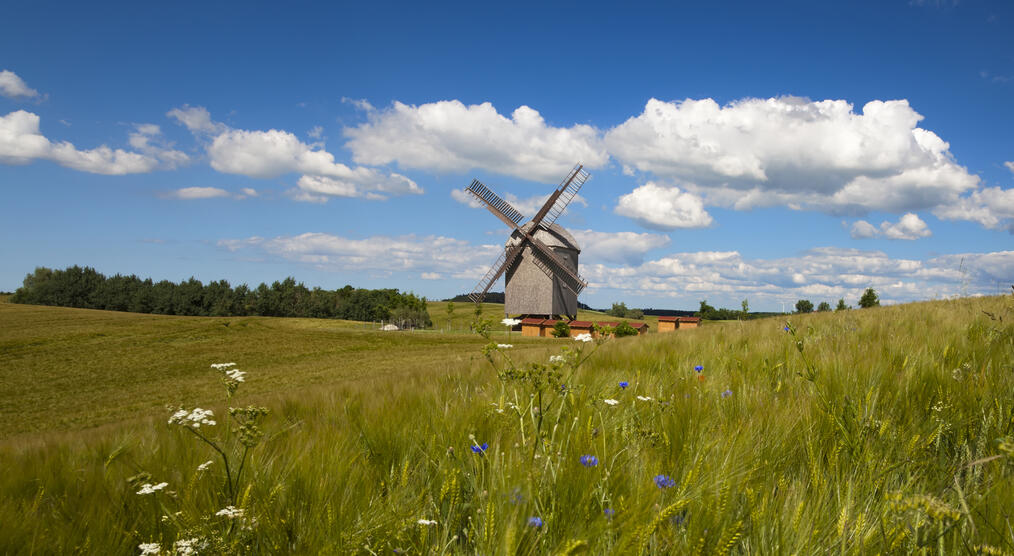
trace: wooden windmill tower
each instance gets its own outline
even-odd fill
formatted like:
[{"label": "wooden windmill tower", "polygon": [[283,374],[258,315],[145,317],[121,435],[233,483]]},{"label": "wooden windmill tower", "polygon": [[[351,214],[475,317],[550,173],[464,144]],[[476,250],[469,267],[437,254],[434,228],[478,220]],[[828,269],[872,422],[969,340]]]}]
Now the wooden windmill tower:
[{"label": "wooden windmill tower", "polygon": [[528,222],[522,225],[523,215],[477,180],[473,181],[466,191],[475,197],[512,230],[504,251],[469,296],[474,302],[480,303],[492,285],[501,275],[505,275],[505,313],[509,315],[540,316],[551,318],[558,315],[575,319],[577,312],[577,295],[588,285],[577,273],[580,249],[575,240],[565,229],[554,223],[590,176],[579,163],[565,178],[534,217]]}]

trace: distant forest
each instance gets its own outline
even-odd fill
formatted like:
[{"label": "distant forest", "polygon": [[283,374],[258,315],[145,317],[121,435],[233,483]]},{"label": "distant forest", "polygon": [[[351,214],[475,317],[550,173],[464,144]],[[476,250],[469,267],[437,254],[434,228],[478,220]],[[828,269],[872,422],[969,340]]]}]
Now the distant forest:
[{"label": "distant forest", "polygon": [[91,268],[75,266],[62,270],[39,267],[26,277],[21,288],[16,291],[9,301],[16,303],[173,315],[206,316],[264,316],[330,318],[363,321],[388,321],[412,327],[427,327],[432,325],[425,298],[393,289],[368,290],[347,286],[338,290],[310,289],[290,277],[270,285],[262,284],[252,289],[245,284],[234,287],[224,280],[210,282],[206,285],[192,277],[178,284],[165,280],[154,282],[149,278],[143,280],[134,275],[107,277]]}]

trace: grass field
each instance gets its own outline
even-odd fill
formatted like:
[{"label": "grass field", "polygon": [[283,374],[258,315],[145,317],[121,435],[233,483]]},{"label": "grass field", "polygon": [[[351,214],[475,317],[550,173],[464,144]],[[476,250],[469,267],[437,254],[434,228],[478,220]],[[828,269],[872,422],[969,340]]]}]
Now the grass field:
[{"label": "grass field", "polygon": [[[791,317],[790,332],[776,319],[715,324],[701,329],[592,343],[510,337],[511,349],[498,349],[507,337],[495,326],[492,345],[474,334],[425,332],[381,333],[349,323],[298,319],[165,317],[0,304],[0,547],[2,553],[138,554],[143,543],[158,543],[163,553],[193,539],[201,553],[616,554],[1014,553],[1014,301],[1009,295]],[[228,428],[226,405],[269,407],[236,495],[229,496],[221,458],[183,426],[169,424],[165,403],[212,408],[219,423],[199,430],[227,446],[242,437]],[[248,375],[228,402],[220,375],[208,364],[233,360]],[[430,312],[438,328],[443,315],[438,303]],[[167,487],[145,495],[141,482]]]}]

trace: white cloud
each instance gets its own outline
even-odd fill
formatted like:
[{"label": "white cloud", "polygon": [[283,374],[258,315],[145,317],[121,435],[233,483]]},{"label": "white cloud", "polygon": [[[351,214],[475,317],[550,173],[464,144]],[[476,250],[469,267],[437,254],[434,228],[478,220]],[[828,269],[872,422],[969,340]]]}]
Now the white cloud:
[{"label": "white cloud", "polygon": [[676,187],[664,187],[653,182],[649,182],[620,197],[614,213],[634,219],[645,227],[662,230],[673,230],[679,228],[695,228],[708,226],[714,221],[704,208],[703,201],[699,196],[683,191]]},{"label": "white cloud", "polygon": [[881,231],[887,239],[910,240],[914,240],[932,235],[926,223],[913,213],[905,213],[895,225],[886,221],[881,224]]},{"label": "white cloud", "polygon": [[417,106],[395,102],[391,108],[379,111],[368,110],[368,121],[356,127],[346,128],[344,132],[349,139],[345,146],[353,152],[353,159],[359,164],[380,165],[395,162],[402,167],[444,172],[463,173],[476,168],[532,180],[552,183],[561,180],[578,161],[590,168],[602,167],[609,159],[596,128],[579,124],[566,128],[549,126],[537,111],[526,106],[518,107],[509,117],[499,114],[492,104],[466,105],[456,100],[424,104]]},{"label": "white cloud", "polygon": [[321,139],[323,135],[323,127],[318,125],[313,127],[307,134],[310,137],[316,139]]},{"label": "white cloud", "polygon": [[100,174],[113,175],[150,172],[158,166],[158,160],[154,157],[139,153],[110,148],[104,145],[90,150],[78,150],[73,144],[66,142],[53,143],[40,133],[40,117],[33,113],[19,110],[0,117],[0,163],[11,164],[27,164],[36,159],[49,160],[66,167],[81,171]]},{"label": "white cloud", "polygon": [[711,99],[668,102],[651,99],[639,115],[610,130],[604,137],[608,149],[622,164],[672,180],[692,192],[703,195],[707,203],[739,209],[776,205],[835,213],[863,213],[870,210],[900,211],[930,208],[951,201],[978,184],[979,179],[954,162],[947,143],[932,132],[916,126],[922,118],[905,100],[868,102],[858,114],[850,103],[840,100],[813,101],[794,97],[765,99],[746,98],[722,107]]},{"label": "white cloud", "polygon": [[214,187],[188,187],[175,190],[168,197],[183,200],[206,199],[210,198],[228,197],[232,194],[223,189]]},{"label": "white cloud", "polygon": [[245,195],[251,197],[258,197],[259,193],[254,189],[253,188],[245,187],[246,188],[241,188],[241,192]]},{"label": "white cloud", "polygon": [[1002,189],[998,187],[979,189],[953,203],[940,206],[932,212],[939,218],[950,220],[964,220],[976,222],[989,229],[1005,229],[1014,234],[1014,189]]},{"label": "white cloud", "polygon": [[1014,161],[1006,161],[1008,162],[1004,162],[1005,167],[1013,173],[1014,173]]},{"label": "white cloud", "polygon": [[135,124],[135,130],[129,134],[129,144],[142,153],[160,160],[164,168],[172,169],[187,164],[190,160],[188,155],[172,148],[173,144],[164,140],[160,127],[154,124]]},{"label": "white cloud", "polygon": [[234,252],[253,250],[275,257],[332,270],[400,272],[408,271],[433,275],[446,275],[458,278],[479,279],[504,247],[495,245],[473,245],[466,241],[442,236],[423,236],[409,235],[393,237],[377,236],[361,239],[352,239],[324,233],[305,233],[295,236],[282,236],[268,239],[257,237],[235,240],[220,240],[217,245]]},{"label": "white cloud", "polygon": [[265,131],[233,129],[213,121],[205,108],[184,106],[171,111],[167,114],[176,119],[193,133],[206,135],[210,140],[207,151],[211,167],[220,172],[264,179],[291,173],[302,173],[297,183],[298,189],[291,191],[289,196],[297,200],[311,202],[326,202],[329,197],[358,197],[381,201],[391,196],[423,193],[423,189],[412,180],[397,173],[386,174],[368,167],[350,167],[336,161],[332,154],[316,145],[305,144],[290,132],[273,129]]},{"label": "white cloud", "polygon": [[646,252],[666,246],[670,243],[670,237],[661,234],[626,232],[602,232],[591,230],[568,230],[575,238],[582,250],[581,255],[581,260],[586,262],[593,261],[601,261],[635,265],[641,263]]},{"label": "white cloud", "polygon": [[31,88],[14,72],[8,70],[4,70],[0,72],[0,95],[10,98],[34,98],[39,97],[39,92]]},{"label": "white cloud", "polygon": [[428,272],[424,272],[419,276],[425,280],[438,280],[442,279],[442,275],[440,273]]},{"label": "white cloud", "polygon": [[879,232],[875,226],[864,220],[859,220],[852,225],[850,232],[850,236],[854,239],[865,239],[872,238],[878,235]]}]

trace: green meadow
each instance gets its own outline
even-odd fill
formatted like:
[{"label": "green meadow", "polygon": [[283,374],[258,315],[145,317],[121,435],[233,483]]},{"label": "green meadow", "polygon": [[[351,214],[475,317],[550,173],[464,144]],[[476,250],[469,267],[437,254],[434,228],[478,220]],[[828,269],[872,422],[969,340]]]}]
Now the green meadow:
[{"label": "green meadow", "polygon": [[[256,317],[178,317],[0,304],[0,554],[250,553],[255,554],[909,554],[1014,554],[1014,297],[956,299],[786,318],[735,322],[709,323],[700,329],[585,343],[567,339],[528,339],[492,324],[488,339],[468,331],[473,305],[430,303],[434,330],[383,332],[357,322]],[[169,423],[177,407],[211,409],[216,424]],[[240,382],[209,366],[226,361],[245,372]],[[503,306],[484,305],[483,316],[499,321]],[[258,421],[235,422],[262,407],[270,412]]]}]

